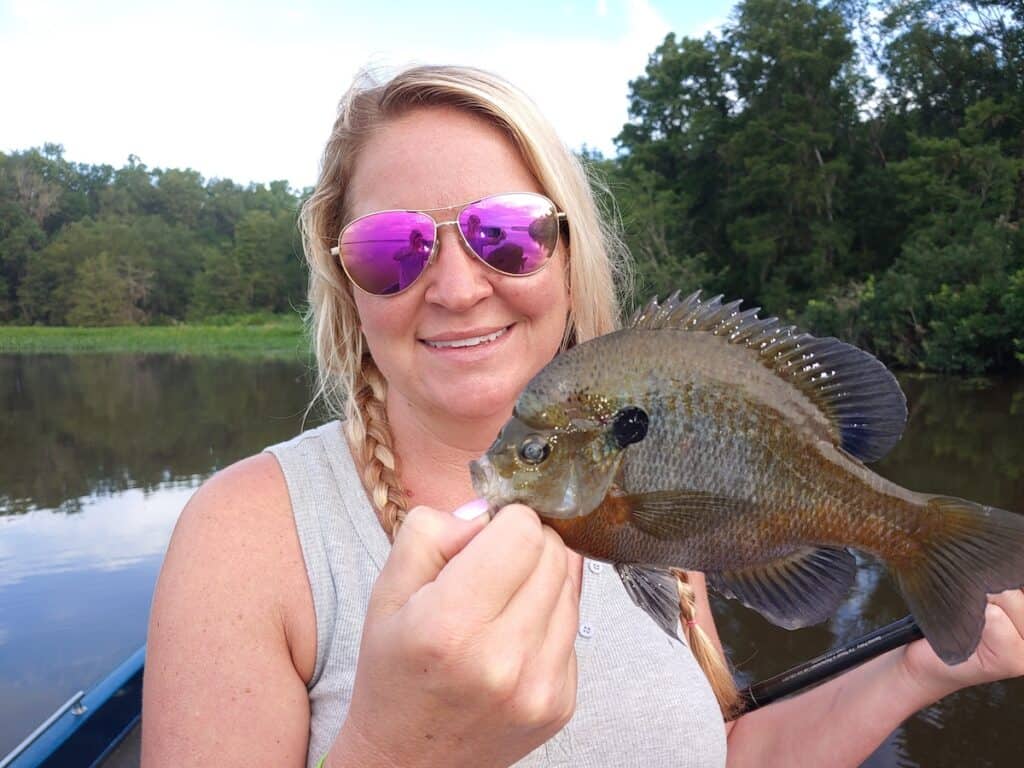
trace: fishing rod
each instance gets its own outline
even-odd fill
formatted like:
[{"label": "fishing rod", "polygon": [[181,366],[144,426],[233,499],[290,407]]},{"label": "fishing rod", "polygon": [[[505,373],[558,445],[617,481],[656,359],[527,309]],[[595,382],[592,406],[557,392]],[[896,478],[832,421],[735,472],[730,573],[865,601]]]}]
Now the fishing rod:
[{"label": "fishing rod", "polygon": [[749,712],[818,684],[836,675],[888,651],[922,638],[923,634],[913,617],[909,615],[903,618],[855,639],[840,647],[798,665],[786,671],[750,686],[740,692],[743,713]]}]

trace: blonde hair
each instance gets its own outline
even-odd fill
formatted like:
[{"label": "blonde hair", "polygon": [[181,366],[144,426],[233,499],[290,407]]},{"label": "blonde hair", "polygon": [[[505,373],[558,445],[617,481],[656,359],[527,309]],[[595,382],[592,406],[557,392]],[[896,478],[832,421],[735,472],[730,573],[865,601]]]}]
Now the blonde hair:
[{"label": "blonde hair", "polygon": [[570,292],[570,309],[563,341],[563,349],[614,330],[619,324],[620,297],[630,293],[631,277],[622,243],[614,224],[616,217],[600,210],[594,191],[602,192],[601,201],[610,206],[611,196],[559,139],[549,123],[527,96],[503,79],[480,69],[451,66],[418,66],[403,70],[382,83],[368,70],[360,74],[343,97],[323,155],[319,180],[302,208],[300,220],[309,275],[307,324],[314,346],[317,365],[317,384],[313,400],[322,400],[331,414],[342,417],[365,487],[388,535],[393,538],[408,508],[386,411],[387,382],[374,362],[361,333],[351,285],[330,249],[352,214],[349,187],[358,157],[369,137],[383,125],[418,108],[440,106],[464,110],[503,130],[545,193],[567,215],[569,256],[565,261],[566,279]]}]

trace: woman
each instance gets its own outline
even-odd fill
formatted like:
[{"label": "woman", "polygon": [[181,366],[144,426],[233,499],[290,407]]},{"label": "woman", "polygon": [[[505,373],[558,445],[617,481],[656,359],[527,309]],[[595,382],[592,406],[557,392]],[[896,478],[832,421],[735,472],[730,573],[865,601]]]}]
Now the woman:
[{"label": "woman", "polygon": [[[155,596],[148,647],[143,746],[145,765],[471,766],[520,764],[531,766],[716,765],[729,764],[856,765],[909,713],[960,687],[1024,672],[1024,595],[1018,590],[992,598],[980,651],[962,666],[946,668],[922,641],[881,657],[823,686],[724,725],[718,702],[729,702],[720,659],[703,660],[717,691],[694,660],[704,638],[719,646],[701,575],[692,574],[681,605],[699,627],[688,647],[673,643],[630,603],[617,578],[598,563],[585,564],[524,506],[507,506],[487,524],[474,511],[467,463],[487,449],[527,381],[561,348],[611,330],[617,315],[615,239],[603,233],[583,173],[527,99],[498,78],[475,70],[425,67],[407,70],[379,88],[356,84],[346,96],[325,153],[321,180],[303,212],[321,395],[347,417],[219,472],[196,493],[175,530]],[[539,233],[516,241],[528,255],[511,275],[473,250],[464,233],[473,214],[508,232]],[[414,225],[430,231],[431,258],[411,283],[398,288],[388,255]]]}]

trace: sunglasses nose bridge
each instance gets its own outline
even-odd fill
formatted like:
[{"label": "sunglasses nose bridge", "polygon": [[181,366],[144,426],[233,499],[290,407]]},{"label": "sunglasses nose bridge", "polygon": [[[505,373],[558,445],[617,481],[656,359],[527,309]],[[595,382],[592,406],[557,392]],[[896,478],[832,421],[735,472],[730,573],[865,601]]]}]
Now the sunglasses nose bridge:
[{"label": "sunglasses nose bridge", "polygon": [[475,255],[472,248],[466,238],[466,234],[463,230],[458,218],[442,221],[435,221],[435,228],[437,232],[437,240],[434,257],[436,258],[436,253],[440,245],[440,232],[442,227],[450,226],[454,227],[456,239],[462,247],[466,248]]}]

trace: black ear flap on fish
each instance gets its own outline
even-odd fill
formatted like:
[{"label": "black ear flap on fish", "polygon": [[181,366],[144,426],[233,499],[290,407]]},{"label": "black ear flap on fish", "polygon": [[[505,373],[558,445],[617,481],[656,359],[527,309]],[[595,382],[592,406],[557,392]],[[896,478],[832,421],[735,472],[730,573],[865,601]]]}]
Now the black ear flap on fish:
[{"label": "black ear flap on fish", "polygon": [[641,408],[634,406],[627,406],[617,412],[613,420],[611,430],[612,436],[619,448],[624,448],[632,444],[642,441],[647,435],[649,420],[648,414]]}]

